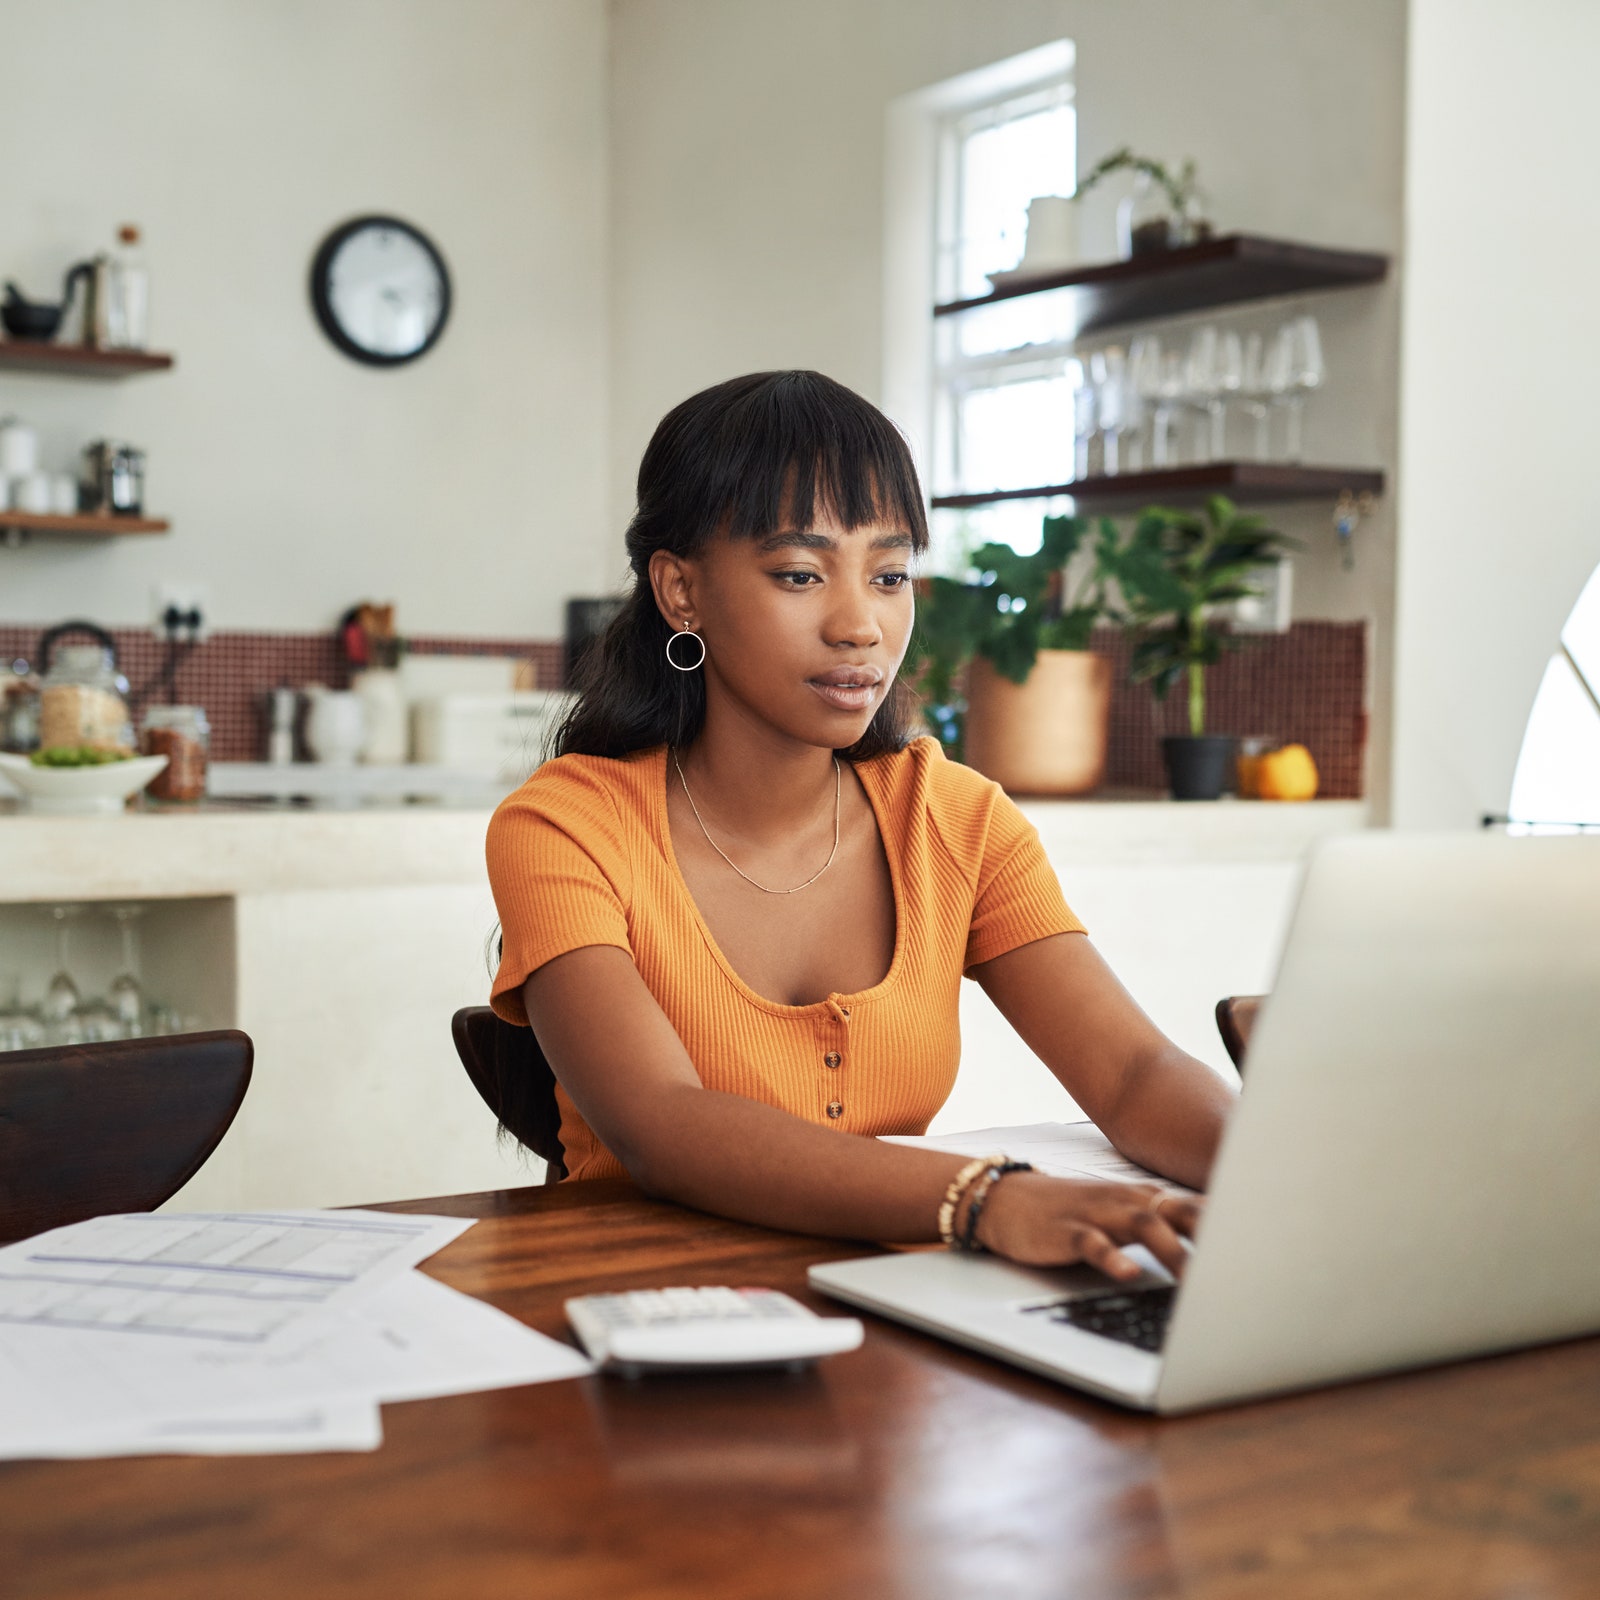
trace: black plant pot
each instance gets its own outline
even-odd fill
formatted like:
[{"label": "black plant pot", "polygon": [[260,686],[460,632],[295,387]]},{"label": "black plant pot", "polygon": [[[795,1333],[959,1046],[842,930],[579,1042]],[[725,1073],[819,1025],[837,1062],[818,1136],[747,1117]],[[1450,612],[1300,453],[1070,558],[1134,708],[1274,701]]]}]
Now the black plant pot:
[{"label": "black plant pot", "polygon": [[1163,738],[1162,748],[1173,798],[1177,800],[1217,800],[1228,786],[1234,771],[1236,739],[1231,736],[1206,735],[1202,736],[1174,736]]}]

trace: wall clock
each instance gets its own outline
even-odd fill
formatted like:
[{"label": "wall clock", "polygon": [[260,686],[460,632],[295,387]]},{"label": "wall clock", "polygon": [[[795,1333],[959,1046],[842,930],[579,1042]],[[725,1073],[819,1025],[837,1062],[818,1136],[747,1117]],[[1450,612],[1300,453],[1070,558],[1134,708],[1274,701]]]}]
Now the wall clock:
[{"label": "wall clock", "polygon": [[428,352],[441,336],[452,306],[449,272],[440,252],[420,230],[392,216],[368,215],[352,219],[330,233],[316,253],[311,270],[311,296],[317,319],[330,340],[347,355],[365,364],[386,367],[407,363]]}]

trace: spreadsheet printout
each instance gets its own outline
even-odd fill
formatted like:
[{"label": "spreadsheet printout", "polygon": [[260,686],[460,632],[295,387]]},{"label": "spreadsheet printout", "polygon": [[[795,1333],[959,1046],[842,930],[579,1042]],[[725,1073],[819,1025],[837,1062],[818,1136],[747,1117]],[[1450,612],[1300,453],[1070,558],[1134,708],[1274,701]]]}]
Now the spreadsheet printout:
[{"label": "spreadsheet printout", "polygon": [[247,1344],[273,1340],[307,1315],[360,1298],[432,1254],[470,1227],[467,1219],[347,1212],[132,1214],[91,1219],[0,1249],[0,1324],[105,1330]]}]

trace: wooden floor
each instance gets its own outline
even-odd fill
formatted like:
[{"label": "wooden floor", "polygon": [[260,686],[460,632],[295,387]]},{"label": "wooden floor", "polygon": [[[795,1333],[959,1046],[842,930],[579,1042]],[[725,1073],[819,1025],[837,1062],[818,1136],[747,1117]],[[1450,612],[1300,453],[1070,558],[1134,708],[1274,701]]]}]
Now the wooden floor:
[{"label": "wooden floor", "polygon": [[[1591,1600],[1600,1595],[1600,1341],[1592,1340],[1171,1421],[1129,1414],[871,1318],[867,1346],[802,1376],[569,1382],[385,1408],[386,1443],[377,1454],[210,1460],[192,1458],[0,1466],[0,1595],[9,1600],[439,1596],[458,1600],[722,1600],[734,1597],[1117,1597],[1249,1600]],[[863,1251],[725,1223],[646,1201],[626,1184],[606,1182],[419,1203],[406,1208],[486,1218],[428,1265],[434,1275],[559,1336],[566,1294],[635,1284],[761,1282],[802,1294],[806,1263]]]}]

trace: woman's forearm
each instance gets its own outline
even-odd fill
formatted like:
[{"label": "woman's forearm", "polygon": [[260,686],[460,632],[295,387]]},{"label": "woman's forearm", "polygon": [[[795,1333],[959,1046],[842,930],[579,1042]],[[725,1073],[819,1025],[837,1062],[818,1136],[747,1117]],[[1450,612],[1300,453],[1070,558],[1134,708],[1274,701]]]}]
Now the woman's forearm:
[{"label": "woman's forearm", "polygon": [[1205,1189],[1228,1116],[1236,1100],[1235,1092],[1202,1062],[1168,1043],[1139,1057],[1126,1071],[1119,1094],[1102,1114],[1099,1126],[1122,1154],[1153,1171],[1197,1189]]},{"label": "woman's forearm", "polygon": [[939,1203],[963,1159],[945,1152],[904,1147],[809,1124],[781,1110],[740,1096],[684,1085],[658,1090],[632,1124],[651,1133],[632,1147],[615,1150],[632,1178],[651,1194],[714,1213],[762,1225],[825,1236],[911,1243],[936,1240]]}]

